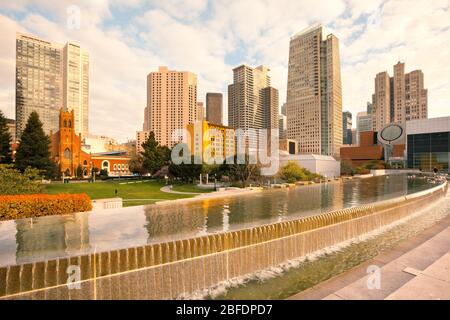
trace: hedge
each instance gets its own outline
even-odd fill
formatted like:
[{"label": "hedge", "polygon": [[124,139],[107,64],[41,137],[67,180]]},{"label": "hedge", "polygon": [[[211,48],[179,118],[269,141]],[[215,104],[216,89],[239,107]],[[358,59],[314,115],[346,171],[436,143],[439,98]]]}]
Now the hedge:
[{"label": "hedge", "polygon": [[26,218],[53,215],[58,215],[92,210],[92,206],[90,198],[85,194],[58,194],[54,195],[42,194],[33,194],[29,195],[0,195],[0,220],[5,220]]}]

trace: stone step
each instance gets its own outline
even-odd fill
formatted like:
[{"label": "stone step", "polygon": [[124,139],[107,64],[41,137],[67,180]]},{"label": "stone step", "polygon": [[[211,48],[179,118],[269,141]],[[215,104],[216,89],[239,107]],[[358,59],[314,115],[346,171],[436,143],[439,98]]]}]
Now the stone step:
[{"label": "stone step", "polygon": [[447,253],[424,270],[411,280],[385,298],[388,300],[450,300],[450,253]]},{"label": "stone step", "polygon": [[[426,241],[395,259],[378,268],[380,277],[379,289],[374,281],[376,274],[367,274],[342,288],[324,297],[324,299],[333,299],[356,300],[362,299],[369,300],[379,300],[388,298],[393,299],[409,294],[412,296],[416,292],[408,292],[408,288],[415,288],[415,286],[423,286],[424,277],[429,277],[423,274],[428,268],[442,259],[444,264],[449,262],[448,258],[443,259],[449,254],[450,233],[450,227],[446,227],[445,229]],[[419,276],[414,275],[418,269]],[[406,289],[400,290],[403,286]],[[398,291],[397,295],[393,294]],[[379,267],[375,264],[372,265]]]}]

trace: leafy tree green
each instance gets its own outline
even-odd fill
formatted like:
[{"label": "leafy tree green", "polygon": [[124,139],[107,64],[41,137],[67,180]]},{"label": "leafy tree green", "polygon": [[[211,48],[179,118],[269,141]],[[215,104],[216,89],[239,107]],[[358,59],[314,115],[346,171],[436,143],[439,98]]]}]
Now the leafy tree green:
[{"label": "leafy tree green", "polygon": [[341,175],[343,175],[352,176],[355,172],[355,171],[352,166],[350,162],[346,160],[341,160]]},{"label": "leafy tree green", "polygon": [[30,115],[25,128],[21,136],[17,150],[15,160],[16,167],[22,172],[28,167],[35,168],[39,170],[48,178],[54,177],[56,173],[56,164],[51,161],[50,156],[50,139],[44,132],[42,123],[39,119],[38,113],[34,111]]},{"label": "leafy tree green", "polygon": [[79,179],[83,178],[83,169],[81,165],[78,165],[76,169],[76,177]]},{"label": "leafy tree green", "polygon": [[141,154],[134,151],[134,152],[131,153],[129,164],[129,168],[132,173],[136,173],[140,175],[144,175],[148,173],[148,172],[144,167],[143,158]]},{"label": "leafy tree green", "polygon": [[11,135],[7,126],[7,120],[4,116],[2,111],[0,109],[0,163],[11,163],[12,161],[11,138],[12,140]]},{"label": "leafy tree green", "polygon": [[106,169],[102,169],[98,172],[98,176],[99,176],[101,180],[106,180],[108,177],[108,171]]},{"label": "leafy tree green", "polygon": [[16,169],[11,165],[0,164],[0,194],[6,194],[10,195],[15,194],[33,194],[42,193],[42,186],[40,182],[41,178],[39,170],[30,168],[31,167],[26,168],[23,173]]},{"label": "leafy tree green", "polygon": [[203,165],[201,164],[195,164],[194,160],[194,156],[191,156],[191,163],[189,164],[182,163],[177,165],[172,163],[169,166],[169,174],[173,177],[179,178],[181,180],[185,182],[193,182],[203,171]]},{"label": "leafy tree green", "polygon": [[280,177],[284,180],[288,182],[302,181],[306,180],[306,176],[302,169],[298,164],[293,161],[289,161],[287,164],[280,168]]},{"label": "leafy tree green", "polygon": [[229,165],[229,173],[232,178],[241,182],[244,188],[248,185],[251,180],[254,180],[260,177],[260,165],[256,163],[250,156],[251,155],[246,154],[244,159],[244,163],[240,164],[237,163],[237,156],[235,156],[234,163]]},{"label": "leafy tree green", "polygon": [[360,166],[355,169],[355,170],[357,174],[368,174],[370,173],[370,169],[369,169],[364,166]]},{"label": "leafy tree green", "polygon": [[288,163],[282,167],[280,168],[279,175],[282,179],[290,183],[298,181],[310,181],[316,179],[320,179],[324,178],[320,175],[313,173],[306,169],[299,166],[296,162],[292,161],[288,161]]},{"label": "leafy tree green", "polygon": [[170,161],[170,150],[168,147],[159,145],[155,138],[154,132],[150,132],[149,138],[142,144],[143,150],[141,153],[143,160],[143,168],[147,170],[152,176],[154,174]]}]

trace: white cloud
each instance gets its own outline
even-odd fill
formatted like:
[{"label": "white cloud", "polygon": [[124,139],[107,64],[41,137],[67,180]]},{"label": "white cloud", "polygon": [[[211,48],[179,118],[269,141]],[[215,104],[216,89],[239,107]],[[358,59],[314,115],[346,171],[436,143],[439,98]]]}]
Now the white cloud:
[{"label": "white cloud", "polygon": [[[399,60],[406,62],[407,71],[419,68],[425,73],[425,85],[429,90],[429,116],[449,115],[448,106],[450,102],[450,66],[447,62],[450,52],[450,1],[444,0],[411,2],[404,0],[383,1],[379,0],[364,1],[352,0],[321,1],[311,0],[245,0],[233,1],[225,0],[153,1],[135,0],[125,3],[119,0],[77,1],[82,13],[82,24],[80,30],[69,30],[65,27],[66,9],[74,1],[24,0],[0,8],[0,75],[0,106],[10,117],[14,116],[14,94],[15,32],[22,30],[55,42],[74,41],[90,52],[90,126],[93,133],[109,135],[122,140],[134,137],[134,131],[141,128],[146,98],[146,75],[161,65],[168,65],[171,69],[188,70],[198,74],[198,99],[203,102],[207,91],[220,91],[224,93],[224,114],[227,109],[227,86],[232,80],[232,68],[242,63],[254,66],[265,64],[271,69],[272,85],[280,90],[280,105],[284,102],[286,94],[289,37],[312,23],[323,22],[340,40],[344,108],[355,113],[365,108],[366,101],[371,99],[375,74],[386,69],[392,73],[392,66]],[[122,21],[120,13],[133,12]],[[21,12],[19,16],[10,13]]]},{"label": "white cloud", "polygon": [[179,19],[188,20],[192,20],[199,17],[207,8],[208,2],[207,0],[173,0],[169,1],[165,0],[155,0],[151,2],[153,6],[164,11],[168,13],[173,17]]}]

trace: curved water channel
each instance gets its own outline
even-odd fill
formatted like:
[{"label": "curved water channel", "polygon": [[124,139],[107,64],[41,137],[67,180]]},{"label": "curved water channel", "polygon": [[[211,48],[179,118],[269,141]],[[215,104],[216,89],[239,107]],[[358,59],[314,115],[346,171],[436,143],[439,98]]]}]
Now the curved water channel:
[{"label": "curved water channel", "polygon": [[308,257],[288,262],[280,266],[261,271],[244,278],[236,279],[232,282],[220,284],[212,289],[197,293],[190,298],[222,299],[230,300],[237,299],[255,299],[259,300],[272,299],[286,299],[297,293],[316,285],[332,277],[340,274],[381,253],[394,247],[402,241],[414,236],[437,223],[450,214],[450,191],[445,197],[434,202],[428,207],[397,223],[359,238],[351,241],[345,245],[324,249]]},{"label": "curved water channel", "polygon": [[196,201],[176,202],[172,204],[139,206],[60,216],[55,216],[0,222],[0,266],[19,264],[54,258],[142,245],[226,231],[313,215],[334,209],[355,206],[416,192],[435,186],[427,177],[404,175],[392,175],[306,186],[294,188],[270,190],[249,194],[218,199],[207,199]]}]

